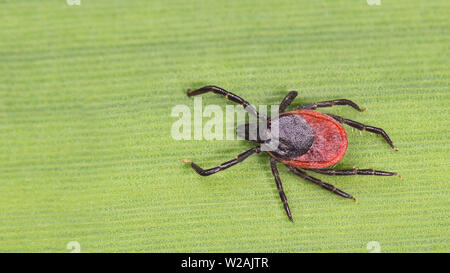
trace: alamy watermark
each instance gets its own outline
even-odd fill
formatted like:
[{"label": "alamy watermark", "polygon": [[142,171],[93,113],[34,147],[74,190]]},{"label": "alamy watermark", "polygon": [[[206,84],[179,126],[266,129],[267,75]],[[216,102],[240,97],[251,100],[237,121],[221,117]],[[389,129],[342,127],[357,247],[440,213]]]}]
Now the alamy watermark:
[{"label": "alamy watermark", "polygon": [[70,6],[80,6],[81,4],[81,0],[66,0],[67,4]]},{"label": "alamy watermark", "polygon": [[79,242],[77,241],[71,241],[67,243],[66,248],[66,249],[71,250],[70,253],[80,253],[81,251],[81,246]]},{"label": "alamy watermark", "polygon": [[381,0],[366,0],[368,5],[373,6],[380,6],[381,4]]},{"label": "alamy watermark", "polygon": [[260,105],[257,110],[254,106],[250,105],[244,108],[240,105],[226,105],[224,112],[222,107],[211,104],[203,106],[202,97],[195,97],[193,107],[186,105],[177,105],[172,108],[171,116],[179,119],[172,124],[171,131],[171,135],[174,140],[230,140],[245,139],[261,143],[262,150],[270,151],[276,149],[278,145],[279,130],[278,119],[266,119],[269,110],[271,118],[279,115],[279,105],[274,105],[269,107],[265,105]]},{"label": "alamy watermark", "polygon": [[379,242],[377,241],[371,241],[367,243],[366,248],[368,250],[370,250],[370,253],[381,253],[381,246]]}]

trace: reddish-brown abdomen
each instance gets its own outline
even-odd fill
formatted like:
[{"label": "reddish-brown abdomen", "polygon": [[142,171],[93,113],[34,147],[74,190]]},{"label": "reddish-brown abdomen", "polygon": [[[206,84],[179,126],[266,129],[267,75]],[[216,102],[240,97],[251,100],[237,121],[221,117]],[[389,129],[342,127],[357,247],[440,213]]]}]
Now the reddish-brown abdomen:
[{"label": "reddish-brown abdomen", "polygon": [[341,160],[345,154],[348,146],[348,141],[346,132],[342,125],[331,117],[313,110],[296,110],[288,113],[299,115],[311,126],[314,132],[314,141],[308,152],[294,159],[286,160],[278,159],[282,162],[289,165],[301,168],[324,168],[335,164]]}]

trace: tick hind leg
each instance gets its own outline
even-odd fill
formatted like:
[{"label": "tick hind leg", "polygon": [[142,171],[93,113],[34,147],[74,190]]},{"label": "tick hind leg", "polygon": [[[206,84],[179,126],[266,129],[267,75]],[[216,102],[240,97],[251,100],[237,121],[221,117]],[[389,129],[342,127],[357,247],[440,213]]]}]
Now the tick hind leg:
[{"label": "tick hind leg", "polygon": [[394,147],[393,143],[392,141],[384,130],[380,128],[367,125],[365,125],[361,123],[338,116],[330,114],[326,115],[330,116],[339,122],[345,124],[362,131],[368,131],[382,136],[385,140],[391,147],[393,149],[398,152],[398,148]]},{"label": "tick hind leg", "polygon": [[352,200],[356,201],[356,198],[349,194],[343,191],[328,183],[323,182],[319,179],[312,177],[308,175],[304,172],[300,170],[295,167],[288,165],[284,165],[292,172],[296,175],[304,179],[314,183],[329,191],[334,193],[345,198],[354,199]]},{"label": "tick hind leg", "polygon": [[322,174],[334,176],[334,175],[338,176],[349,175],[365,175],[386,176],[390,176],[399,175],[395,172],[392,172],[382,171],[370,169],[358,169],[354,168],[352,169],[337,170],[331,169],[307,169],[307,170]]},{"label": "tick hind leg", "polygon": [[251,155],[255,153],[259,153],[261,149],[260,148],[259,146],[250,149],[240,154],[234,159],[226,162],[216,167],[208,169],[203,169],[193,162],[188,160],[183,160],[183,162],[191,164],[191,167],[199,174],[203,176],[208,176],[218,172],[226,169],[243,161]]},{"label": "tick hind leg", "polygon": [[350,106],[355,109],[361,112],[365,111],[365,109],[361,109],[357,104],[350,100],[344,99],[336,99],[338,100],[334,100],[318,102],[302,106],[300,109],[305,109],[314,110],[318,108],[329,107],[331,107],[335,105],[346,105]]},{"label": "tick hind leg", "polygon": [[274,176],[278,191],[285,210],[287,215],[291,222],[292,221],[293,222],[292,214],[291,213],[286,196],[284,192],[283,187],[281,182],[276,164],[277,163],[275,159],[271,157],[270,158],[270,163],[273,176]]},{"label": "tick hind leg", "polygon": [[245,110],[251,114],[266,121],[267,117],[263,115],[258,113],[256,109],[248,102],[242,98],[222,88],[215,86],[205,86],[203,87],[196,90],[192,90],[192,92],[189,88],[187,91],[187,96],[189,97],[203,94],[208,92],[212,92],[226,97],[229,100],[239,104],[243,106]]}]

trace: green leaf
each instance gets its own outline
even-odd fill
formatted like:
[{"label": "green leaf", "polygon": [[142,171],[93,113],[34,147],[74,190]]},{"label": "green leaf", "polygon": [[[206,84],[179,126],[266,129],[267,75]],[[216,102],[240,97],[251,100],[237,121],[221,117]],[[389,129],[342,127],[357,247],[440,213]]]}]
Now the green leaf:
[{"label": "green leaf", "polygon": [[[449,38],[448,1],[381,1],[381,5],[368,5],[366,1],[105,1],[81,0],[79,5],[50,1],[1,1],[0,6],[0,240],[0,252],[69,252],[77,245],[81,252],[369,252],[374,240],[379,243],[381,252],[448,252],[450,244],[449,189]],[[385,129],[400,150],[396,153],[378,136],[348,128],[349,150],[336,168],[359,167],[398,172],[404,178],[359,176],[337,177],[311,174],[357,197],[358,203],[341,198],[293,175],[279,164],[280,174],[295,221],[291,224],[283,210],[266,154],[254,155],[241,164],[209,177],[201,177],[180,160],[191,159],[203,167],[212,167],[231,159],[253,145],[244,141],[174,140],[170,134],[172,124],[178,119],[170,115],[175,104],[193,106],[193,99],[186,97],[185,90],[211,84],[218,85],[241,96],[255,105],[277,105],[290,89],[300,92],[292,107],[323,100],[349,98],[368,110],[362,114],[344,105],[322,110]],[[202,97],[204,105],[215,104],[224,108],[232,103],[217,95],[207,94]]]}]

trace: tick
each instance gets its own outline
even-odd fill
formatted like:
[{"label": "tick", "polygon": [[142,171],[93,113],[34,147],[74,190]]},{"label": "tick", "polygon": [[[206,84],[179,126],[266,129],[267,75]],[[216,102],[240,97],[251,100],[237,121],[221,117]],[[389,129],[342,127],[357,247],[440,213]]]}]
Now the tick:
[{"label": "tick", "polygon": [[[295,90],[288,93],[279,106],[279,115],[269,118],[258,113],[256,109],[245,100],[240,97],[217,86],[206,86],[199,89],[187,92],[188,97],[199,95],[210,92],[225,96],[229,100],[242,105],[245,110],[267,125],[264,133],[253,133],[255,126],[249,123],[238,126],[237,133],[240,137],[253,142],[256,146],[240,154],[234,159],[226,162],[216,167],[208,169],[203,169],[193,162],[188,160],[182,161],[189,164],[197,173],[203,176],[208,176],[226,169],[243,161],[251,155],[264,151],[268,153],[271,168],[282,203],[289,219],[293,220],[286,196],[278,173],[277,162],[284,164],[292,173],[329,191],[345,198],[356,200],[356,198],[330,184],[308,175],[305,170],[327,175],[365,175],[388,176],[398,175],[397,173],[370,169],[348,169],[336,170],[327,168],[339,162],[346,153],[348,142],[347,134],[342,123],[362,131],[368,131],[382,136],[392,149],[397,150],[389,137],[383,129],[367,125],[335,115],[322,113],[314,110],[323,107],[331,107],[335,105],[347,105],[361,112],[363,111],[357,104],[350,100],[342,99],[323,101],[305,105],[286,113],[287,108],[298,94]],[[278,136],[275,138],[270,127],[274,124],[278,124]]]}]

